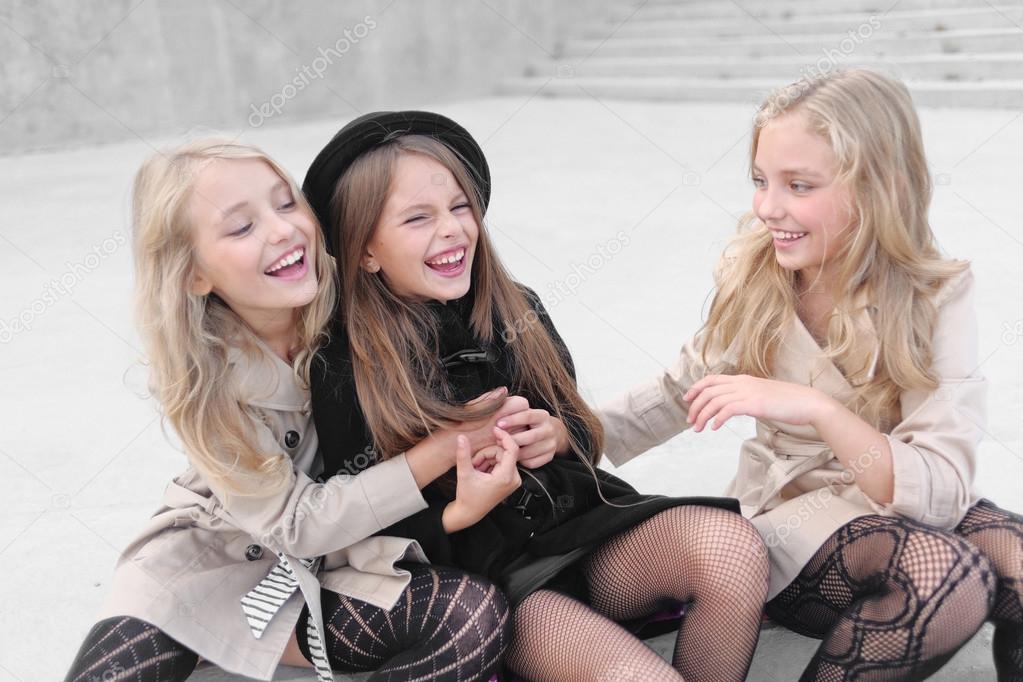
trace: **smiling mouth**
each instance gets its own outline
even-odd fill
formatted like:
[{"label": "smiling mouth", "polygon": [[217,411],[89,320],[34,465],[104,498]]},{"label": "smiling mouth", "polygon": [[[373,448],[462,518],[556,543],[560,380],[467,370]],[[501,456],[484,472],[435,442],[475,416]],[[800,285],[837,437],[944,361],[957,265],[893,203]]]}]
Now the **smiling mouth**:
[{"label": "smiling mouth", "polygon": [[781,242],[793,242],[798,240],[807,235],[807,232],[795,233],[777,230],[771,230],[774,239]]},{"label": "smiling mouth", "polygon": [[426,265],[437,272],[444,273],[452,273],[457,271],[464,266],[466,253],[466,248],[462,247],[453,251],[448,252],[439,257],[426,261]]},{"label": "smiling mouth", "polygon": [[285,255],[263,273],[269,276],[286,278],[290,275],[297,273],[303,269],[305,264],[305,247],[299,247]]}]

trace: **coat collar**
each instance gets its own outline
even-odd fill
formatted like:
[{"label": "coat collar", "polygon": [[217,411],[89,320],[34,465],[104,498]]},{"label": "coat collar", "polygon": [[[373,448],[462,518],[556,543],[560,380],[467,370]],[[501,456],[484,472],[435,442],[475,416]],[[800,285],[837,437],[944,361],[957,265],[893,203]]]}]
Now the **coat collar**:
[{"label": "coat collar", "polygon": [[[780,379],[813,386],[833,396],[841,394],[851,394],[854,388],[871,380],[875,376],[880,350],[872,315],[877,306],[871,303],[869,293],[862,287],[853,298],[853,317],[856,337],[854,353],[849,364],[852,374],[849,378],[831,359],[827,358],[820,346],[798,316],[793,314],[775,361],[775,376]],[[721,373],[725,366],[738,366],[739,356],[739,339],[734,339],[710,369],[710,373]],[[809,374],[804,373],[809,365]]]},{"label": "coat collar", "polygon": [[246,403],[254,406],[268,409],[288,411],[302,411],[307,408],[308,400],[307,392],[301,389],[295,378],[292,367],[287,364],[257,337],[255,347],[247,351],[240,346],[232,344],[228,351],[228,362],[241,399]]},{"label": "coat collar", "polygon": [[805,363],[807,358],[813,358],[808,384],[834,396],[849,396],[858,387],[872,380],[875,375],[879,358],[880,347],[872,317],[876,306],[871,303],[869,295],[864,287],[852,299],[852,317],[855,338],[852,352],[847,355],[847,366],[845,371],[825,355],[823,350],[798,316],[793,314],[786,345],[798,356],[788,360]]}]

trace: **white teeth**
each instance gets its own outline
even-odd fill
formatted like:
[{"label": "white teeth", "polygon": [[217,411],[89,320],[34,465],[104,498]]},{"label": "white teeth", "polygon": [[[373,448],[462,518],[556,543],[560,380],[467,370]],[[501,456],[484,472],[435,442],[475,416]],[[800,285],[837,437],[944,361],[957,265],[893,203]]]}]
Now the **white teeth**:
[{"label": "white teeth", "polygon": [[804,236],[808,233],[794,233],[782,231],[778,231],[772,230],[772,234],[777,238],[783,240],[793,240],[800,237]]},{"label": "white teeth", "polygon": [[287,255],[265,271],[268,274],[274,272],[294,263],[301,259],[304,255],[304,248],[300,248]]},{"label": "white teeth", "polygon": [[441,265],[453,263],[461,261],[465,254],[465,249],[460,249],[460,250],[446,257],[429,261],[428,264],[435,265]]}]

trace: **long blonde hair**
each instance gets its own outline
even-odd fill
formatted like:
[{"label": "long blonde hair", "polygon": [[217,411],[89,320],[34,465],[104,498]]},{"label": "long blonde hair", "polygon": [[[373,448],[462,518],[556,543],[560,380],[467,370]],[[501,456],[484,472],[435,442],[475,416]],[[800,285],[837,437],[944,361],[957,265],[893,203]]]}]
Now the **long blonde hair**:
[{"label": "long blonde hair", "polygon": [[[298,186],[288,173],[258,148],[215,137],[194,141],[150,157],[137,172],[134,183],[133,204],[136,320],[147,352],[150,375],[150,387],[164,415],[182,439],[188,457],[197,469],[233,494],[269,494],[280,490],[290,479],[292,461],[284,452],[262,452],[252,427],[257,414],[230,379],[228,349],[235,345],[251,356],[260,352],[254,334],[216,294],[199,296],[190,291],[196,260],[193,247],[194,229],[190,207],[198,174],[217,160],[261,159],[289,185],[298,207],[313,215]],[[318,288],[312,302],[298,309],[293,367],[296,379],[308,388],[310,365],[336,300],[335,269],[321,238],[315,242]]]},{"label": "long blonde hair", "polygon": [[[802,113],[810,131],[827,140],[838,162],[836,182],[847,183],[851,194],[853,225],[834,260],[835,308],[828,325],[824,352],[844,370],[855,390],[849,406],[879,428],[889,427],[884,416],[897,406],[900,391],[913,388],[935,390],[938,382],[931,369],[931,339],[937,313],[931,299],[945,281],[967,268],[969,263],[945,259],[939,252],[927,218],[932,188],[924,153],[919,121],[907,88],[901,82],[870,70],[856,69],[800,80],[769,95],[755,116],[750,151],[751,174],[762,128],[777,116]],[[739,233],[728,246],[715,274],[716,291],[704,331],[704,358],[735,343],[738,372],[770,378],[777,347],[796,312],[797,273],[782,268],[776,259],[770,231],[751,212],[741,220]],[[871,318],[877,333],[878,348],[865,349],[857,345],[854,300],[864,294],[874,307]],[[875,350],[878,355],[873,377],[866,371]]]},{"label": "long blonde hair", "polygon": [[505,330],[516,330],[507,350],[512,359],[514,390],[545,401],[559,418],[572,417],[586,429],[592,442],[584,444],[573,441],[573,447],[595,463],[602,453],[603,435],[601,424],[577,391],[576,385],[548,332],[538,321],[521,288],[514,282],[498,258],[485,229],[480,190],[456,154],[444,144],[427,136],[405,135],[378,146],[359,157],[336,183],[331,214],[337,216],[337,223],[329,226],[337,254],[342,304],[339,312],[349,337],[357,395],[376,449],[384,459],[413,446],[434,430],[494,413],[498,406],[469,407],[453,402],[451,394],[445,395],[439,355],[437,320],[424,305],[402,299],[389,289],[381,276],[359,267],[383,211],[397,161],[402,154],[421,154],[446,166],[465,193],[480,229],[471,279],[474,300],[470,323],[475,337],[487,344]]}]

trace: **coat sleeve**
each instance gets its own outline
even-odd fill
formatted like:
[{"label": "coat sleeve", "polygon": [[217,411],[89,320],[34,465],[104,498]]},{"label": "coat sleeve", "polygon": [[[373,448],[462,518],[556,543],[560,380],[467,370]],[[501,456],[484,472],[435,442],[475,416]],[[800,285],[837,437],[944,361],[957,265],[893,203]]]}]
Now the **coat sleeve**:
[{"label": "coat sleeve", "polygon": [[[349,547],[396,521],[427,507],[404,456],[400,455],[375,465],[355,475],[342,474],[330,477],[323,483],[316,482],[300,471],[291,469],[286,485],[275,495],[242,495],[229,493],[216,482],[202,476],[235,525],[246,531],[265,546],[294,557],[311,558]],[[254,419],[259,445],[265,451],[282,450],[268,426]]]},{"label": "coat sleeve", "polygon": [[690,427],[687,421],[690,403],[681,398],[692,385],[708,374],[726,372],[727,368],[723,363],[710,370],[702,359],[702,331],[682,347],[678,361],[655,378],[634,387],[601,407],[597,412],[605,429],[605,453],[615,466],[621,466],[638,455],[666,441]]},{"label": "coat sleeve", "polygon": [[894,494],[891,504],[873,506],[882,513],[896,514],[945,529],[954,528],[969,509],[976,466],[976,453],[985,429],[987,381],[979,371],[977,323],[973,305],[973,275],[967,270],[944,285],[937,298],[938,315],[933,335],[932,368],[940,384],[934,391],[906,390],[900,396],[902,420],[886,436],[892,451],[894,475]]},{"label": "coat sleeve", "polygon": [[434,490],[434,484],[423,490],[428,506],[424,509],[398,520],[376,534],[414,539],[419,543],[431,564],[454,566],[454,551],[450,537],[443,526],[442,515],[449,501]]},{"label": "coat sleeve", "polygon": [[[314,364],[312,397],[317,444],[326,468],[318,481],[299,470],[291,469],[286,486],[274,495],[241,495],[228,493],[208,477],[204,479],[236,525],[270,548],[297,557],[311,558],[349,547],[427,506],[403,454],[360,471],[337,466],[360,451],[366,443],[353,435],[350,401],[344,398],[351,382],[344,382],[336,373],[339,363],[318,356]],[[258,445],[265,452],[285,452],[278,436],[267,423],[254,417],[253,424]]]}]

